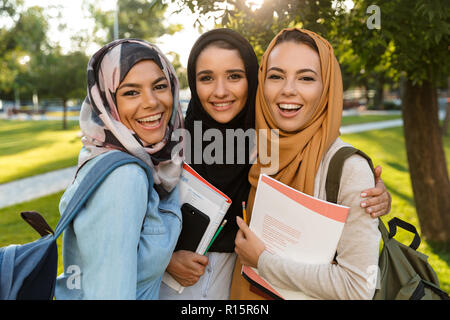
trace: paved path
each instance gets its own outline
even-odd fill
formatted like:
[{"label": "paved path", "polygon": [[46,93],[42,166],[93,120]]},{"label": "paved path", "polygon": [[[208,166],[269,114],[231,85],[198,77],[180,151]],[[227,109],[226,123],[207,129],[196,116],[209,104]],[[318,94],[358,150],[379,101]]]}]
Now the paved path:
[{"label": "paved path", "polygon": [[68,168],[54,171],[26,178],[17,180],[4,184],[0,184],[0,208],[1,208],[39,198],[66,189],[73,179],[77,167],[70,167]]},{"label": "paved path", "polygon": [[389,120],[369,123],[365,123],[352,125],[342,126],[340,129],[341,134],[355,133],[372,130],[376,130],[394,127],[402,126],[403,124],[403,120],[401,119],[396,119],[392,120]]},{"label": "paved path", "polygon": [[[71,183],[77,167],[71,167],[64,169],[10,182],[5,184],[0,184],[0,208],[9,206],[45,196],[54,193],[64,190]],[[341,127],[341,134],[355,133],[364,131],[373,130],[402,126],[402,119],[383,121],[345,126]],[[440,118],[443,118],[444,113],[440,114]]]}]

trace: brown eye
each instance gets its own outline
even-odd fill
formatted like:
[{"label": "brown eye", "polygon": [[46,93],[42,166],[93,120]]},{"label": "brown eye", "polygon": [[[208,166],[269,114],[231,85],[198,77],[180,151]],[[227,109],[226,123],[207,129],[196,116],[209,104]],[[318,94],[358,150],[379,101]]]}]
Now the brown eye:
[{"label": "brown eye", "polygon": [[269,74],[268,79],[277,80],[282,79],[281,76],[274,74],[271,75],[270,76]]},{"label": "brown eye", "polygon": [[229,79],[234,80],[238,80],[243,78],[243,75],[242,75],[238,73],[233,73],[235,74],[230,74],[229,77]]},{"label": "brown eye", "polygon": [[169,87],[168,86],[167,84],[159,84],[155,86],[154,89],[157,90],[163,90]]},{"label": "brown eye", "polygon": [[139,94],[140,93],[134,90],[129,90],[124,92],[120,95],[125,96],[134,96]]},{"label": "brown eye", "polygon": [[199,81],[204,82],[213,80],[212,79],[212,77],[208,75],[204,75],[206,76],[201,76],[199,79]]}]

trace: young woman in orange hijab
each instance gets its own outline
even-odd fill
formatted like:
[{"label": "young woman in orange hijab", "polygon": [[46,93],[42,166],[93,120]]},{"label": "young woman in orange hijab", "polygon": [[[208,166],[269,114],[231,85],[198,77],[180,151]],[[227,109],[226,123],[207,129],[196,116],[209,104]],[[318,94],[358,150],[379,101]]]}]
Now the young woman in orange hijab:
[{"label": "young woman in orange hijab", "polygon": [[[270,173],[272,177],[300,191],[321,199],[326,200],[325,184],[329,161],[338,149],[347,145],[339,137],[339,128],[341,123],[343,99],[342,78],[338,62],[330,44],[320,36],[307,30],[291,28],[281,31],[271,42],[262,59],[258,77],[259,84],[256,100],[256,129],[279,129],[279,171]],[[230,299],[262,299],[250,290],[249,284],[240,274],[241,264],[257,267],[259,274],[278,287],[301,292],[308,297],[315,299],[371,299],[375,289],[368,285],[370,266],[377,266],[380,238],[377,219],[372,219],[360,206],[360,191],[374,187],[374,176],[366,160],[355,154],[344,163],[338,203],[351,208],[337,247],[336,263],[316,265],[299,263],[289,259],[273,255],[266,250],[264,244],[238,216],[237,221],[240,228],[237,234],[235,244],[240,263],[236,263]],[[248,202],[248,212],[251,213],[259,175],[266,167],[258,160],[250,169],[249,178],[251,186]]]}]

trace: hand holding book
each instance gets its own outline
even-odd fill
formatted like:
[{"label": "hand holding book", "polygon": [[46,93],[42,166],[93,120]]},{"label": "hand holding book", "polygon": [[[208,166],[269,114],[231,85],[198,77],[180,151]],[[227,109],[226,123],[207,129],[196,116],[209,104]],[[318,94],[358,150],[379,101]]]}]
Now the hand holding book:
[{"label": "hand holding book", "polygon": [[236,248],[243,264],[242,275],[253,286],[276,299],[312,299],[300,291],[277,287],[267,281],[258,273],[257,266],[259,256],[263,251],[257,254],[257,259],[251,257],[251,250],[242,248],[254,248],[254,239],[262,240],[268,252],[286,260],[308,264],[330,264],[333,260],[342,231],[350,208],[324,201],[298,191],[266,175],[262,174],[259,179],[252,212],[251,222],[249,227],[238,222],[242,239],[236,238]]},{"label": "hand holding book", "polygon": [[[204,254],[209,250],[213,239],[217,234],[218,229],[231,203],[231,199],[203,178],[188,165],[184,162],[182,174],[179,182],[180,196],[180,205],[183,213],[183,229],[186,234],[185,240],[195,237],[201,236],[200,243],[195,245],[196,249],[191,248],[189,253],[186,246],[181,247],[173,255],[166,272],[164,273],[162,281],[167,285],[179,293],[183,292],[184,286],[194,285],[203,273],[208,262],[208,258]],[[184,219],[185,213],[194,213],[195,216],[200,213],[208,216],[209,220],[206,230],[199,228],[200,221],[196,219],[192,220],[190,216]],[[190,210],[182,210],[187,204]],[[186,223],[189,220],[191,222],[188,226]]]},{"label": "hand holding book", "polygon": [[180,250],[173,253],[172,257],[166,270],[178,283],[184,287],[191,286],[195,284],[204,273],[207,265],[209,261],[207,257],[203,255],[190,251],[184,250]]}]

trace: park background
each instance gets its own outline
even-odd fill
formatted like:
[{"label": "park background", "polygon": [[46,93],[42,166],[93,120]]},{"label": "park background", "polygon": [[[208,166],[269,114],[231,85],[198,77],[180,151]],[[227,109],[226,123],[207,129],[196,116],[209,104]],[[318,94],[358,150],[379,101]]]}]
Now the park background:
[{"label": "park background", "polygon": [[[86,94],[86,68],[89,57],[101,46],[116,38],[133,37],[154,42],[169,56],[179,76],[182,89],[181,100],[184,110],[189,100],[186,72],[187,59],[191,46],[200,34],[215,27],[227,27],[237,30],[249,40],[260,58],[271,39],[284,27],[301,27],[315,31],[330,41],[341,66],[345,88],[343,129],[350,125],[400,120],[394,127],[343,134],[342,139],[369,154],[376,165],[384,167],[382,177],[393,198],[391,213],[382,219],[386,222],[395,216],[414,224],[423,239],[418,250],[426,254],[437,273],[444,290],[450,293],[450,185],[448,173],[450,152],[449,119],[449,77],[450,9],[444,0],[362,0],[358,1],[344,0],[291,1],[283,0],[231,0],[219,1],[197,0],[102,0],[64,1],[0,0],[0,189],[22,179],[61,169],[75,166],[81,145],[78,117],[81,104]],[[0,208],[0,246],[33,241],[39,237],[19,216],[20,211],[33,210],[40,211],[53,228],[59,219],[58,203],[63,191]],[[396,238],[408,246],[414,236],[401,230]],[[61,254],[58,273],[62,272]],[[62,246],[59,238],[59,252]]]}]

